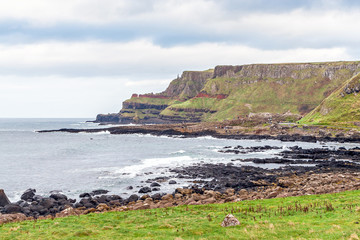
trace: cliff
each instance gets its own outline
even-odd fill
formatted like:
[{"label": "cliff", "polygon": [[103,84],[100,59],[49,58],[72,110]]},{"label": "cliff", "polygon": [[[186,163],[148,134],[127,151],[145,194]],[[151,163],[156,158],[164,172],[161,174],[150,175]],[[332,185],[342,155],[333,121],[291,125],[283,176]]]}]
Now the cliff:
[{"label": "cliff", "polygon": [[[316,108],[321,102],[353,76],[360,71],[360,62],[326,62],[324,63],[299,63],[277,64],[257,64],[234,66],[216,66],[214,70],[200,71],[186,71],[179,77],[172,81],[165,91],[158,94],[134,95],[123,103],[123,109],[116,115],[121,123],[128,123],[132,122],[145,123],[191,122],[233,120],[254,113],[260,113],[281,114],[288,113],[304,115]],[[108,118],[117,120],[112,113]],[[103,114],[99,119],[106,119]]]},{"label": "cliff", "polygon": [[356,126],[360,126],[360,94],[359,96],[360,88],[360,73],[351,78],[343,84],[340,88],[335,91],[328,97],[317,107],[311,112],[304,117],[300,122],[304,124],[334,125]]},{"label": "cliff", "polygon": [[176,121],[173,119],[160,118],[160,113],[172,104],[181,103],[196,96],[204,86],[207,80],[213,76],[213,70],[211,69],[204,71],[184,71],[181,76],[171,81],[171,82],[165,91],[157,94],[133,94],[130,99],[124,101],[121,111],[119,113],[107,114],[99,114],[96,119],[96,122],[111,123],[121,123],[125,124],[132,123],[170,123]]}]

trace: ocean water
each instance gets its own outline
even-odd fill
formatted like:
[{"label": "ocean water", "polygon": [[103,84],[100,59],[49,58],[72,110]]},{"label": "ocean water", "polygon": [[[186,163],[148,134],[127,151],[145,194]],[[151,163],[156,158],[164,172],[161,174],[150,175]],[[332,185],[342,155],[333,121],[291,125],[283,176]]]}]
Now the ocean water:
[{"label": "ocean water", "polygon": [[[198,163],[230,163],[232,159],[257,157],[262,158],[275,156],[280,150],[272,150],[256,153],[250,153],[241,155],[218,153],[225,146],[261,146],[265,145],[286,147],[297,145],[305,148],[326,146],[332,148],[336,148],[340,146],[353,147],[353,144],[281,142],[274,140],[257,141],[253,140],[236,140],[216,139],[211,137],[189,138],[157,137],[149,135],[134,134],[130,135],[112,135],[105,131],[98,133],[37,133],[36,130],[68,128],[105,128],[94,123],[86,123],[86,119],[0,119],[0,188],[4,189],[11,201],[17,201],[25,190],[29,188],[35,188],[40,195],[48,195],[51,190],[60,190],[69,197],[77,198],[80,193],[87,192],[97,189],[105,189],[110,190],[110,194],[116,194],[126,197],[133,193],[137,193],[140,187],[150,185],[144,182],[150,178],[165,176],[172,176],[168,169],[175,167],[185,166]],[[190,185],[190,180],[171,178],[178,182],[174,185],[170,185],[166,182],[161,184],[161,192],[171,192],[176,188]],[[282,165],[273,164],[264,166],[257,164],[256,166],[275,168]],[[127,190],[127,186],[133,186],[134,190]],[[245,164],[235,160],[234,164]]]}]

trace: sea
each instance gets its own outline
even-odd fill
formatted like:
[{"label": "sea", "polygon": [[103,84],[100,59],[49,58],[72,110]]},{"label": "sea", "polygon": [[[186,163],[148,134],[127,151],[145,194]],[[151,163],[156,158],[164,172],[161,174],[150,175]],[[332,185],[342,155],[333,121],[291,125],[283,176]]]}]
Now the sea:
[{"label": "sea", "polygon": [[[250,152],[238,155],[221,153],[220,150],[227,146],[279,146],[283,149],[296,145],[306,148],[323,147],[333,148],[344,147],[351,148],[356,144],[345,143],[325,143],[283,142],[276,140],[239,140],[217,139],[210,136],[191,138],[144,135],[142,134],[113,135],[105,130],[97,133],[68,133],[62,132],[40,133],[36,131],[65,128],[107,128],[87,121],[93,119],[20,119],[0,118],[0,189],[4,189],[11,202],[18,201],[22,193],[29,188],[34,188],[40,196],[48,196],[52,190],[57,190],[72,198],[79,199],[79,194],[99,189],[110,190],[109,194],[115,194],[125,197],[138,193],[139,188],[150,185],[145,180],[160,177],[168,177],[176,181],[175,185],[171,185],[166,182],[161,183],[160,192],[165,193],[171,192],[180,187],[188,186],[194,180],[188,179],[178,179],[169,170],[173,168],[205,163],[219,163],[239,165],[253,165],[266,168],[277,168],[285,165],[279,164],[261,164],[245,163],[232,160],[242,158],[265,158],[274,157],[282,150],[269,150],[261,152]],[[129,189],[130,185],[134,189]]]}]

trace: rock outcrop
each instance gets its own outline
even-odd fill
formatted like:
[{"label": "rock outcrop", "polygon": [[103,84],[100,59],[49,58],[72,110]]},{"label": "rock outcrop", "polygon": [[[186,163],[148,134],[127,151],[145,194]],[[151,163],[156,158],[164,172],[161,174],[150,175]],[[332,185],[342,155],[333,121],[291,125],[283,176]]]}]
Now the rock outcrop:
[{"label": "rock outcrop", "polygon": [[[123,108],[118,114],[98,115],[96,122],[135,123],[166,123],[212,121],[233,120],[256,113],[283,114],[287,113],[305,115],[318,106],[323,100],[340,87],[349,79],[360,72],[360,62],[327,62],[323,63],[300,63],[278,64],[257,64],[234,66],[216,66],[214,70],[200,71],[186,71],[179,77],[172,81],[166,90],[157,94],[135,94],[123,103]],[[355,94],[360,91],[360,84],[349,85],[345,87],[342,95]]]},{"label": "rock outcrop", "polygon": [[0,189],[0,207],[4,207],[6,205],[10,203],[10,202],[5,193],[3,189]]}]

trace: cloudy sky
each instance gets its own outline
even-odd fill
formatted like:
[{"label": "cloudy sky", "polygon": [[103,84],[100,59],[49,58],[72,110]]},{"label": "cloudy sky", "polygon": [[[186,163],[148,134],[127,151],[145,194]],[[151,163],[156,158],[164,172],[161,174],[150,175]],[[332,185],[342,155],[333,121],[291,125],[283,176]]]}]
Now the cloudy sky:
[{"label": "cloudy sky", "polygon": [[133,93],[159,92],[165,89],[169,82],[184,70],[204,70],[219,65],[229,64],[233,65],[257,63],[327,61],[350,60],[359,60],[360,24],[360,2],[355,0],[229,0],[15,0],[0,0],[0,117],[83,117],[94,118],[97,113],[119,112],[121,103]]}]

